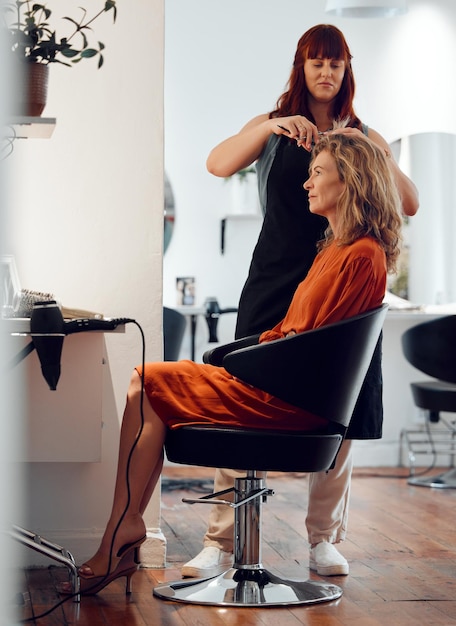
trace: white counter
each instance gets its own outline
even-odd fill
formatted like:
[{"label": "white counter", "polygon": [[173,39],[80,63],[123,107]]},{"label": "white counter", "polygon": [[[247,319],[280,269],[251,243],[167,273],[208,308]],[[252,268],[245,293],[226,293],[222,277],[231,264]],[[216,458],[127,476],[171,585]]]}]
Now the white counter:
[{"label": "white counter", "polygon": [[[6,336],[5,346],[8,353],[5,360],[13,362],[5,373],[9,388],[16,388],[17,404],[16,409],[21,418],[23,439],[19,461],[34,462],[99,462],[101,458],[102,403],[103,389],[103,367],[106,362],[105,348],[102,331],[83,332],[65,336],[61,358],[61,374],[56,391],[50,391],[42,375],[38,356],[35,350],[14,364],[14,361],[31,342],[29,318],[0,319],[1,330]],[[124,327],[120,326],[109,333],[124,332]]]}]

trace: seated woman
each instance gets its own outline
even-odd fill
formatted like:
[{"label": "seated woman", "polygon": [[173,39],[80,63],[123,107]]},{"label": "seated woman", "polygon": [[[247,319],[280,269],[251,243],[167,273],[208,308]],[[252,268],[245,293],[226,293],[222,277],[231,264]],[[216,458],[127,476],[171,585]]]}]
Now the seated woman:
[{"label": "seated woman", "polygon": [[[186,361],[147,363],[143,373],[139,367],[134,371],[128,391],[121,432],[117,476],[112,511],[98,551],[79,571],[82,593],[94,594],[118,577],[125,576],[128,583],[139,564],[138,551],[146,536],[142,516],[162,470],[164,441],[167,429],[192,424],[215,424],[259,429],[314,430],[326,424],[324,419],[288,404],[231,376],[224,368]],[[276,327],[262,334],[259,341],[270,341],[344,319],[381,305],[385,293],[387,272],[394,270],[399,251],[401,219],[400,201],[384,151],[361,135],[339,134],[335,131],[321,139],[314,148],[309,177],[303,186],[309,195],[310,211],[327,218],[329,225],[312,268],[303,282],[298,286],[286,316]],[[142,391],[143,376],[145,396]]]}]

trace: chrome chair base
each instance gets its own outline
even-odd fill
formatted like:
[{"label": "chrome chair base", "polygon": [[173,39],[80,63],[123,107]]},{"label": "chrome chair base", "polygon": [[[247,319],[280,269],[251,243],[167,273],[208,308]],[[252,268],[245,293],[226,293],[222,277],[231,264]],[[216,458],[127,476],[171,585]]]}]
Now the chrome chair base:
[{"label": "chrome chair base", "polygon": [[456,467],[440,474],[432,476],[414,477],[408,479],[408,484],[416,486],[432,487],[440,489],[456,489]]},{"label": "chrome chair base", "polygon": [[[331,601],[340,597],[343,592],[341,588],[331,584],[309,580],[303,581],[282,579],[263,568],[261,554],[261,520],[262,504],[273,492],[267,488],[264,477],[259,476],[255,470],[247,470],[247,476],[236,478],[234,488],[196,499],[182,499],[189,504],[201,503],[225,505],[234,508],[234,566],[216,577],[197,579],[184,579],[154,588],[153,593],[157,597],[178,602],[217,606],[262,607],[272,606],[312,604]],[[234,493],[234,502],[218,499],[223,494]]]},{"label": "chrome chair base", "polygon": [[342,596],[342,589],[338,586],[317,581],[295,581],[280,578],[264,569],[241,569],[234,567],[221,574],[211,578],[201,579],[181,580],[154,588],[153,593],[157,597],[177,602],[190,603],[204,605],[246,607],[250,606],[265,607],[269,606],[313,604],[335,600]]}]

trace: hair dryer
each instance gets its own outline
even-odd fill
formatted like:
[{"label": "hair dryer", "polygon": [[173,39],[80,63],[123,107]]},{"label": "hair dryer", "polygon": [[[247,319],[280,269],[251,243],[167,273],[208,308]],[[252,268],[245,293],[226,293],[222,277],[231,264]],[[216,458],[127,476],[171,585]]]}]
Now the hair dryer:
[{"label": "hair dryer", "polygon": [[30,324],[32,340],[40,361],[42,373],[51,390],[56,390],[61,370],[60,363],[64,337],[65,337],[65,323],[60,309],[55,300],[34,303],[32,311]]},{"label": "hair dryer", "polygon": [[60,377],[61,368],[60,364],[64,337],[69,334],[87,331],[100,331],[113,330],[119,325],[135,321],[129,318],[101,319],[79,319],[64,321],[60,308],[55,300],[46,300],[48,301],[35,302],[32,309],[30,325],[32,340],[40,361],[42,373],[51,390],[56,390],[57,384]]},{"label": "hair dryer", "polygon": [[237,312],[237,308],[229,308],[221,309],[218,302],[216,298],[207,298],[205,302],[206,314],[205,316],[209,331],[209,343],[214,343],[218,342],[217,331],[218,320],[221,314],[228,313]]}]

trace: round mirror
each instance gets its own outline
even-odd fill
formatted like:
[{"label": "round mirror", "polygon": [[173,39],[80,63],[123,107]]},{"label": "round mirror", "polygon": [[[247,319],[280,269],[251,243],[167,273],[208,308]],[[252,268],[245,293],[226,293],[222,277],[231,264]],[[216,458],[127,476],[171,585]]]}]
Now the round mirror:
[{"label": "round mirror", "polygon": [[174,197],[171,184],[165,171],[164,190],[164,251],[165,253],[170,243],[174,227],[175,217],[175,208]]}]

